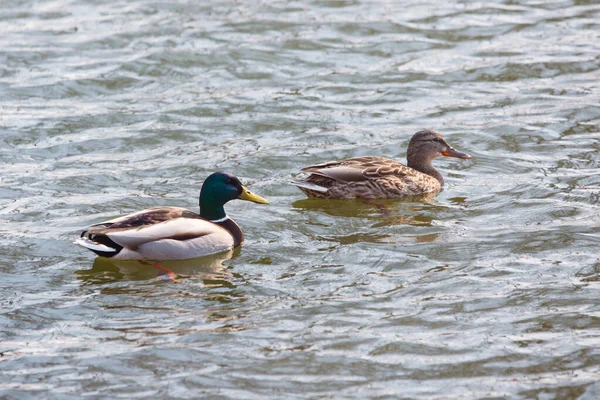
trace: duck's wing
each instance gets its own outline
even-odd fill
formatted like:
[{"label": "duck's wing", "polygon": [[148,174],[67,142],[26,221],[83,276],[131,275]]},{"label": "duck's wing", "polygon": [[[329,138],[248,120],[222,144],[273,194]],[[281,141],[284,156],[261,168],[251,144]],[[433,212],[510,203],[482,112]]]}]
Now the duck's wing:
[{"label": "duck's wing", "polygon": [[123,247],[134,250],[140,246],[147,243],[168,239],[180,241],[195,239],[205,236],[218,233],[222,233],[224,229],[217,225],[208,221],[201,219],[177,218],[169,220],[133,228],[114,228],[112,227],[88,231],[88,236],[105,235],[113,241]]},{"label": "duck's wing", "polygon": [[118,253],[125,249],[135,252],[139,250],[141,246],[170,239],[180,242],[205,238],[207,242],[222,242],[228,246],[233,242],[228,232],[220,226],[201,218],[198,214],[186,209],[174,207],[159,207],[145,210],[93,225],[87,230],[83,232],[77,243],[103,256],[109,257]]},{"label": "duck's wing", "polygon": [[123,228],[127,227],[132,228],[150,225],[181,217],[196,218],[200,218],[198,214],[184,208],[176,207],[155,207],[142,210],[137,212],[122,216],[113,219],[90,225],[88,229],[113,228]]},{"label": "duck's wing", "polygon": [[[366,156],[368,157],[359,157],[336,161],[305,167],[301,170],[321,177],[332,179],[341,182],[358,182],[376,178],[389,177],[394,176],[399,177],[403,177],[414,173],[414,170],[395,160],[383,157]],[[308,181],[311,181],[309,177]]]}]

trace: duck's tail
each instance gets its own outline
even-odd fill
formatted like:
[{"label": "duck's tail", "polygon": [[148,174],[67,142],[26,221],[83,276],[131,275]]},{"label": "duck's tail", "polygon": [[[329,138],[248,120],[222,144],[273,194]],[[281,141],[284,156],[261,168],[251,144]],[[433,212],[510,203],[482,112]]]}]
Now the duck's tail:
[{"label": "duck's tail", "polygon": [[117,244],[105,235],[99,234],[88,234],[88,230],[81,233],[81,237],[75,240],[74,243],[82,246],[92,251],[99,256],[111,258],[120,252],[123,247]]},{"label": "duck's tail", "polygon": [[310,182],[297,180],[290,182],[301,189],[306,189],[310,191],[313,191],[322,193],[326,193],[329,189]]}]

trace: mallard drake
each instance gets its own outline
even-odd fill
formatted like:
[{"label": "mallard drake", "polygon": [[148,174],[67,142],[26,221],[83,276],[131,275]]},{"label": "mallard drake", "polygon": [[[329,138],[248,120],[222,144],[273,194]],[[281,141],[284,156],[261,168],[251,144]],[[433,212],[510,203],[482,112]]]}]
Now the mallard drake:
[{"label": "mallard drake", "polygon": [[310,174],[306,179],[293,183],[308,196],[313,197],[331,199],[347,199],[358,198],[371,199],[394,198],[438,192],[444,184],[444,179],[432,164],[433,159],[442,156],[470,159],[470,155],[458,151],[449,145],[440,134],[432,130],[423,130],[414,134],[409,143],[407,154],[407,166],[392,159],[381,157],[368,156],[328,162],[303,168],[301,170]]},{"label": "mallard drake", "polygon": [[199,214],[184,208],[174,207],[157,207],[144,210],[93,225],[81,233],[81,237],[75,242],[100,256],[120,260],[177,260],[193,258],[223,252],[234,248],[242,244],[244,237],[242,230],[225,212],[223,207],[229,201],[235,199],[246,200],[261,204],[268,204],[267,200],[251,192],[243,186],[238,178],[231,174],[223,172],[216,172],[207,177],[202,186],[199,198],[200,210]]}]

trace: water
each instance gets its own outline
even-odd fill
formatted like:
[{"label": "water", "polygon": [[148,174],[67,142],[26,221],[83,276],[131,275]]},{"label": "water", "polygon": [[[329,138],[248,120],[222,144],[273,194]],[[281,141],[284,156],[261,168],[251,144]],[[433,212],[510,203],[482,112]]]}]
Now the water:
[{"label": "water", "polygon": [[[7,398],[324,398],[600,398],[600,274],[598,222],[600,211],[600,6],[594,1],[443,2],[405,1],[190,1],[168,2],[119,1],[95,2],[57,0],[8,2],[0,9],[0,238],[3,255],[0,262],[0,397]],[[232,201],[226,210],[246,231],[246,245],[232,254],[169,265],[177,281],[152,266],[133,263],[107,264],[72,243],[83,226],[157,204],[196,208],[201,181],[214,170],[233,171],[254,191],[272,201],[268,206]],[[472,160],[443,159],[435,162],[447,181],[447,189],[433,199],[382,202],[390,213],[360,201],[333,202],[310,200],[289,184],[302,166],[344,157],[378,154],[403,160],[410,135],[422,127],[436,128],[457,148],[474,156]]]}]

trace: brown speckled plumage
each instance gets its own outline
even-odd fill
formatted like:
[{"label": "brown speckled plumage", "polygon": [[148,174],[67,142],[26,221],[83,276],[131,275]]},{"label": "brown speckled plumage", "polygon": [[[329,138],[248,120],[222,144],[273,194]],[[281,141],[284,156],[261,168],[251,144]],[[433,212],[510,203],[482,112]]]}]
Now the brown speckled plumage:
[{"label": "brown speckled plumage", "polygon": [[444,184],[443,176],[432,166],[432,160],[437,157],[442,156],[465,158],[471,157],[452,148],[439,133],[431,130],[424,130],[416,133],[410,141],[407,154],[408,166],[389,158],[368,156],[352,158],[305,167],[301,170],[310,174],[304,181],[296,182],[299,188],[310,197],[333,199],[345,199],[360,198],[371,199],[394,198],[438,192]]}]

